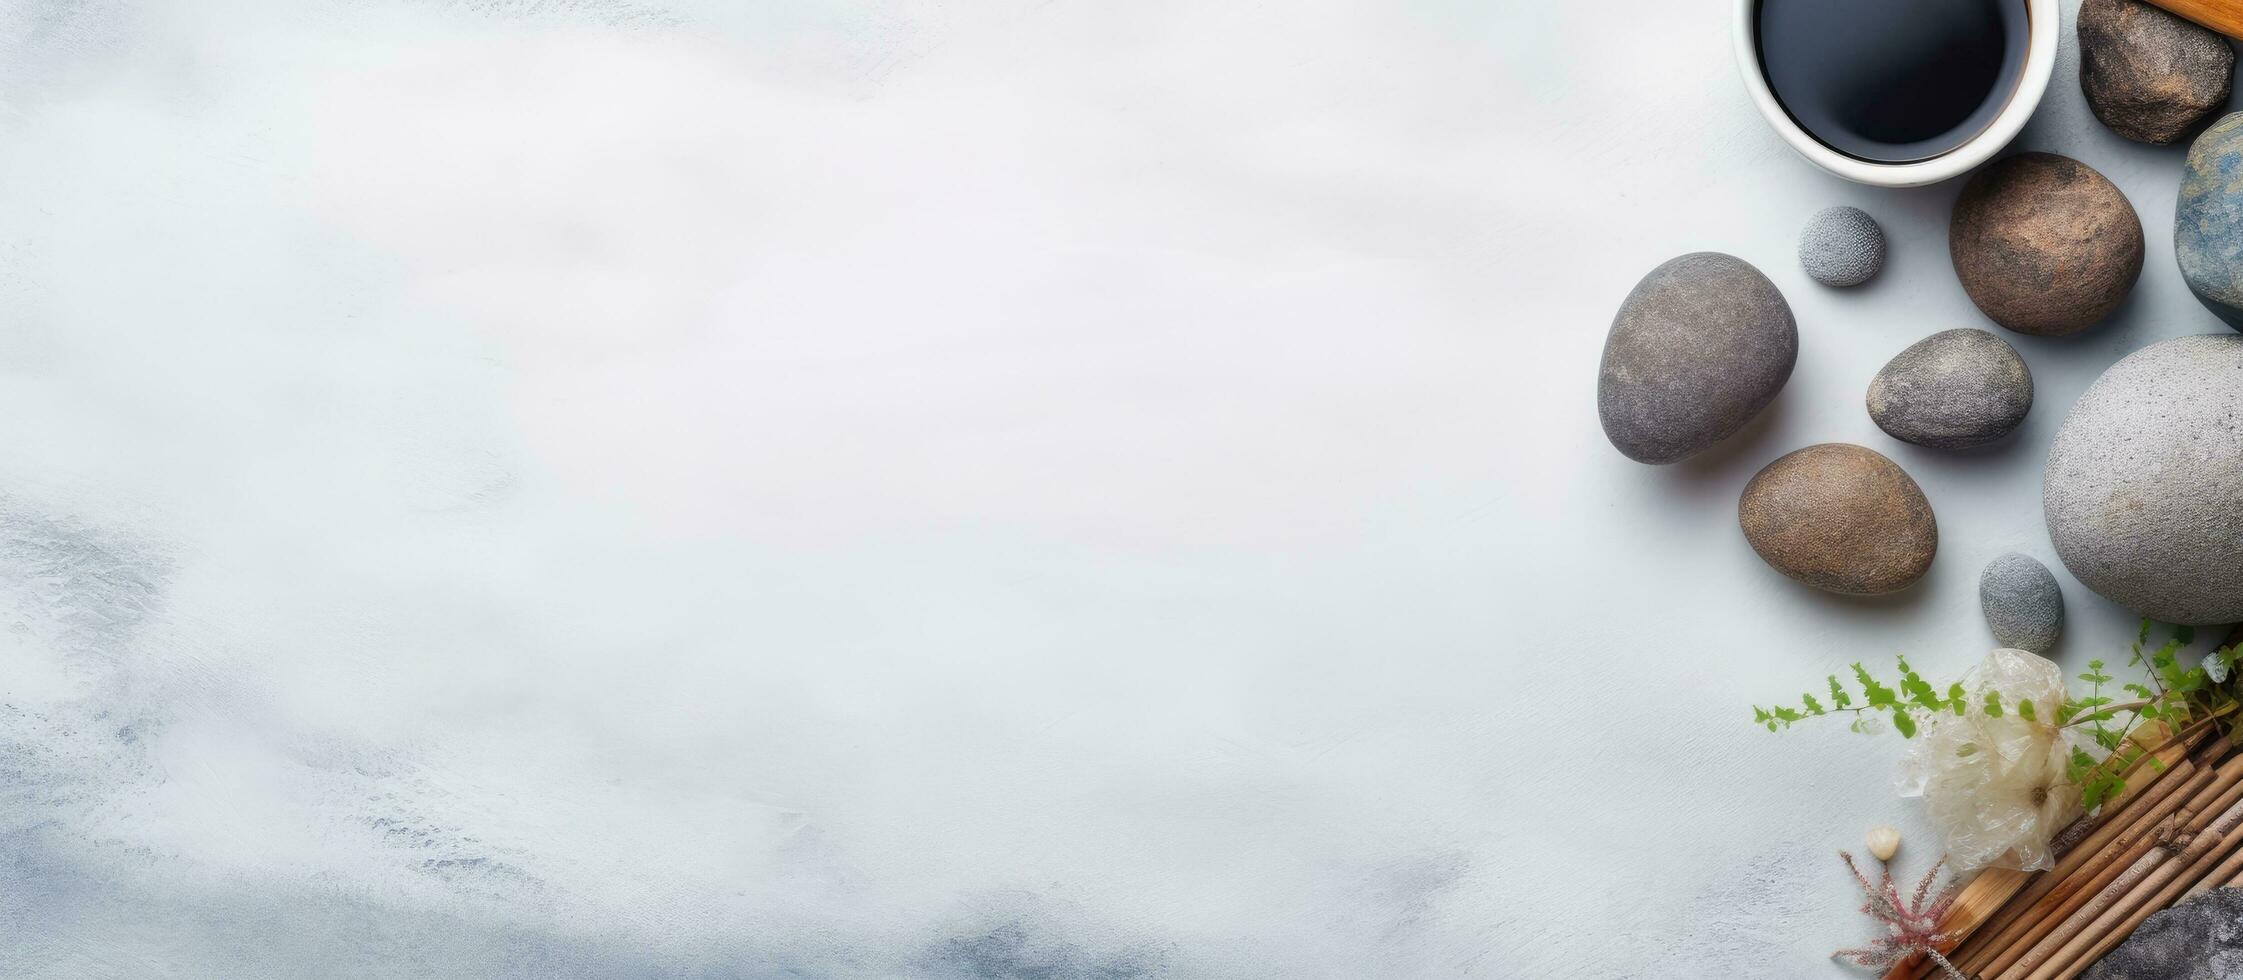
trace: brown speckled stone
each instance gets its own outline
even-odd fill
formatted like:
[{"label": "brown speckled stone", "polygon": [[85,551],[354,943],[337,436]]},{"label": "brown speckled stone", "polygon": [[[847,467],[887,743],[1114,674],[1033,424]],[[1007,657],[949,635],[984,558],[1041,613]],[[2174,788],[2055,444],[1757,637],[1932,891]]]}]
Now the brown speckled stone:
[{"label": "brown speckled stone", "polygon": [[2081,62],[2080,83],[2093,113],[2112,131],[2128,139],[2153,144],[2174,143],[2229,102],[2235,55],[2225,37],[2139,0],[2082,0],[2076,16]]},{"label": "brown speckled stone", "polygon": [[1747,485],[1739,502],[1739,522],[1749,543],[1766,562],[1789,577],[1823,590],[1848,594],[1884,594],[1907,587],[1927,572],[1937,548],[1937,529],[1931,507],[1916,483],[1894,462],[1871,450],[1850,444],[1826,443],[1791,452],[1764,467]]},{"label": "brown speckled stone", "polygon": [[2081,162],[2049,153],[2025,153],[2001,160],[1979,171],[1968,183],[1954,207],[1950,229],[1950,253],[1957,276],[1972,301],[1995,322],[2020,333],[2043,336],[2069,336],[2098,324],[2126,298],[2143,266],[2144,238],[2137,215],[2122,193],[2104,176]]}]

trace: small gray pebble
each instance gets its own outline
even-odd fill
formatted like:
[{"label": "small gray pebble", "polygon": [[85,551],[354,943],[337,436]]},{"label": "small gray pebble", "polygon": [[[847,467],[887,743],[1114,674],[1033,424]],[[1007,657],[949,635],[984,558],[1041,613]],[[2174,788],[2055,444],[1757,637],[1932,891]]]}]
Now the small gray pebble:
[{"label": "small gray pebble", "polygon": [[1799,258],[1807,274],[1816,281],[1833,287],[1851,287],[1867,282],[1879,272],[1885,257],[1886,243],[1880,227],[1870,215],[1858,208],[1847,206],[1833,206],[1816,213],[1803,230],[1799,244]]},{"label": "small gray pebble", "polygon": [[1894,437],[1916,445],[1945,449],[1962,449],[1987,444],[2008,435],[2022,423],[2033,403],[2034,387],[2029,369],[2014,349],[1993,333],[1971,327],[1938,332],[1908,347],[1876,374],[1867,391],[1866,406],[1875,424]]},{"label": "small gray pebble", "polygon": [[2054,575],[2040,562],[2023,554],[2009,553],[1992,560],[1981,573],[1980,590],[1983,612],[1998,645],[2044,655],[2052,649],[2061,631],[2064,616],[2062,594]]}]

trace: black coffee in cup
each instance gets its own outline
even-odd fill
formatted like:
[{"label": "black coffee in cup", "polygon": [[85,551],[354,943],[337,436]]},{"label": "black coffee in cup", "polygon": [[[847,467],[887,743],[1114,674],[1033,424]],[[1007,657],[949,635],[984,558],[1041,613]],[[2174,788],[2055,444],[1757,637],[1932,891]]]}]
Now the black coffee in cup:
[{"label": "black coffee in cup", "polygon": [[1986,128],[2001,111],[2019,84],[2030,38],[2026,0],[1759,0],[1755,18],[1755,49],[1770,90],[1792,120],[1816,140],[1841,153],[1870,162],[1903,163],[1933,158],[1963,145]]}]

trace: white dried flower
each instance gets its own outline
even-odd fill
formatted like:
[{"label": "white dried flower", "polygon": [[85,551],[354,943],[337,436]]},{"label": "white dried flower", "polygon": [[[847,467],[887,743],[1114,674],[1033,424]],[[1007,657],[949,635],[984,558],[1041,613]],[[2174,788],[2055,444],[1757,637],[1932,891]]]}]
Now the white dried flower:
[{"label": "white dried flower", "polygon": [[[1979,709],[1940,717],[1913,741],[1902,762],[1898,789],[1903,796],[1921,796],[1955,866],[1964,869],[1997,866],[2034,870],[2054,866],[2048,840],[2078,814],[2080,792],[2067,775],[2073,749],[2087,744],[2076,730],[2059,728],[2054,723],[2067,694],[2061,670],[2049,660],[2019,649],[1995,650],[1964,678],[1972,706],[1984,704],[1986,691],[1998,692],[2005,711],[1997,718]],[[2018,702],[2030,699],[2034,717],[2028,720],[2015,708]]]}]

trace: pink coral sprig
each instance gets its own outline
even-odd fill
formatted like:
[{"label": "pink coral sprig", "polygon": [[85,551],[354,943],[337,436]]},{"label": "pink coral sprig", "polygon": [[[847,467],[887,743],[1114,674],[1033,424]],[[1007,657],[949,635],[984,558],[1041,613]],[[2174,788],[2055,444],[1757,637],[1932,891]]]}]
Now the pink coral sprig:
[{"label": "pink coral sprig", "polygon": [[1968,980],[1939,950],[1952,938],[1939,931],[1939,926],[1960,890],[1960,881],[1952,878],[1934,894],[1934,886],[1946,860],[1937,861],[1919,882],[1909,900],[1904,903],[1888,866],[1883,867],[1880,881],[1874,886],[1860,870],[1850,852],[1839,852],[1866,897],[1861,911],[1886,927],[1886,933],[1862,947],[1838,950],[1832,958],[1849,959],[1862,966],[1886,971],[1920,954],[1934,962],[1950,980]]}]

